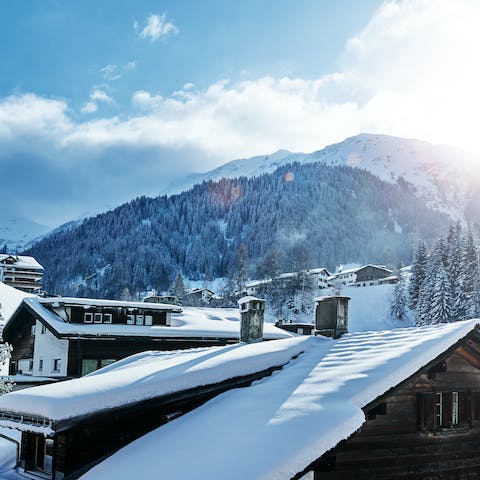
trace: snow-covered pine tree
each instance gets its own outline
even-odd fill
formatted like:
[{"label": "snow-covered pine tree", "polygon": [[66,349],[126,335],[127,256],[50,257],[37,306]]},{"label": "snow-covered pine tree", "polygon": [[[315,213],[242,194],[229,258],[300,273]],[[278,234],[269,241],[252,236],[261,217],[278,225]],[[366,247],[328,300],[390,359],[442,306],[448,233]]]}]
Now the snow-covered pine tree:
[{"label": "snow-covered pine tree", "polygon": [[459,271],[458,285],[457,289],[453,315],[455,320],[459,320],[471,318],[475,317],[475,304],[474,293],[476,280],[479,274],[478,253],[474,238],[473,233],[469,230],[464,236],[461,261],[461,267]]},{"label": "snow-covered pine tree", "polygon": [[242,242],[239,247],[237,262],[237,267],[236,280],[238,292],[242,295],[246,289],[246,283],[248,279],[247,272],[247,266],[248,258],[247,260],[248,255],[246,245]]},{"label": "snow-covered pine tree", "polygon": [[170,290],[173,296],[174,295],[177,299],[177,301],[181,306],[184,301],[186,295],[186,291],[182,274],[183,273],[179,272],[176,277],[174,282],[172,285]]},{"label": "snow-covered pine tree", "polygon": [[437,274],[434,282],[430,314],[430,324],[447,323],[452,320],[451,314],[452,312],[452,306],[451,308],[452,300],[450,294],[449,284],[446,272],[443,266],[441,266]]},{"label": "snow-covered pine tree", "polygon": [[407,301],[404,281],[400,276],[400,281],[395,285],[393,295],[391,307],[391,316],[396,320],[403,320],[406,315]]},{"label": "snow-covered pine tree", "polygon": [[410,308],[416,308],[419,300],[420,290],[423,283],[424,283],[427,270],[428,258],[428,253],[426,245],[422,240],[418,244],[412,268],[412,273],[408,291]]},{"label": "snow-covered pine tree", "polygon": [[459,291],[461,290],[462,272],[463,247],[462,228],[459,222],[455,225],[451,225],[446,238],[447,254],[447,259],[446,272],[449,284],[450,293],[452,300],[452,318],[462,318],[464,312],[461,311],[461,303],[457,302]]}]

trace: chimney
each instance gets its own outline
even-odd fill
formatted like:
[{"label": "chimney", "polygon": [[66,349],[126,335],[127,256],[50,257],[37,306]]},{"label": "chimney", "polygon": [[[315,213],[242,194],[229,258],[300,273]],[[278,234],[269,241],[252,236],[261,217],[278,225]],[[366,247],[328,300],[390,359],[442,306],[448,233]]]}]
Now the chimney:
[{"label": "chimney", "polygon": [[337,295],[335,296],[329,296],[321,297],[316,299],[316,308],[315,329],[314,334],[327,336],[335,339],[348,332],[348,303],[351,297]]},{"label": "chimney", "polygon": [[264,318],[265,300],[249,296],[245,296],[238,300],[241,318],[240,337],[240,342],[251,343],[258,342],[263,340],[263,328]]}]

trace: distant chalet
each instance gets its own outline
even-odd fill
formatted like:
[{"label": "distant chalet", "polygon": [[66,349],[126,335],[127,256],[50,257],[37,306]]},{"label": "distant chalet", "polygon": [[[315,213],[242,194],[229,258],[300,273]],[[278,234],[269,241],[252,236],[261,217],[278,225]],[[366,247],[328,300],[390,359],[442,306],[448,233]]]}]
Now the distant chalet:
[{"label": "distant chalet", "polygon": [[378,285],[398,283],[398,276],[393,275],[393,271],[383,266],[369,264],[360,267],[344,270],[329,277],[329,282],[334,285],[364,287]]},{"label": "distant chalet", "polygon": [[22,256],[6,254],[0,254],[0,281],[10,286],[28,293],[38,293],[43,286],[42,282],[44,271],[43,267],[32,256]]},{"label": "distant chalet", "polygon": [[[3,332],[4,340],[13,347],[10,369],[11,376],[20,373],[37,377],[46,377],[62,379],[82,376],[130,355],[149,350],[171,350],[231,344],[239,342],[239,313],[237,309],[195,308],[182,308],[175,305],[143,302],[130,302],[111,300],[59,297],[45,298],[32,298],[24,300],[6,323]],[[289,334],[271,325],[266,325],[265,339],[287,338]]]}]

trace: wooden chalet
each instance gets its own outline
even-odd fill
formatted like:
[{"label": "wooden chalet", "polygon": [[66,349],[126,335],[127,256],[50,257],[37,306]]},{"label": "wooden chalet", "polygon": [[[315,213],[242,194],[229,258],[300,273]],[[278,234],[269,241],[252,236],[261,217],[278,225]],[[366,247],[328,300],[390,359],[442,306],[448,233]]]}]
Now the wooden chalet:
[{"label": "wooden chalet", "polygon": [[[237,309],[218,309],[184,308],[168,304],[60,297],[44,298],[25,298],[7,322],[3,331],[3,337],[13,348],[10,366],[10,375],[19,374],[60,379],[79,377],[131,355],[148,350],[173,350],[198,347],[232,344],[239,342],[239,314]],[[272,325],[267,327],[265,339],[285,338],[286,334]]]},{"label": "wooden chalet", "polygon": [[274,324],[279,328],[289,332],[294,333],[301,335],[311,335],[315,328],[315,323],[304,323],[298,322],[298,323],[290,321],[285,322],[280,320]]},{"label": "wooden chalet", "polygon": [[[145,478],[152,478],[159,467],[168,479],[197,477],[220,480],[227,477],[232,480],[270,478],[277,480],[372,479],[472,479],[480,477],[480,332],[475,320],[446,325],[375,332],[347,334],[335,340],[321,337],[297,337],[304,342],[304,353],[270,378],[216,399],[212,407],[191,414],[173,428],[160,428],[148,436],[124,448],[89,472],[84,479],[114,480],[124,471],[127,476],[137,471]],[[189,462],[181,462],[185,452],[179,452],[175,442],[183,437]],[[222,462],[208,462],[212,452],[221,452]],[[156,455],[160,456],[158,462],[148,463]],[[223,422],[228,420],[230,427],[226,430]]]}]

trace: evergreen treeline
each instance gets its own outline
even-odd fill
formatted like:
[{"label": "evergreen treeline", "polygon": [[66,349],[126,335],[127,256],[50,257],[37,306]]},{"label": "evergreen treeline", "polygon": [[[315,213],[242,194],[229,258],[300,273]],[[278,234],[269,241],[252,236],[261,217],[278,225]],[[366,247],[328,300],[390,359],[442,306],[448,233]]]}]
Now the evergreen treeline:
[{"label": "evergreen treeline", "polygon": [[404,180],[390,185],[365,170],[320,164],[293,165],[280,167],[276,172],[253,178],[241,178],[202,183],[182,194],[169,197],[138,198],[111,211],[86,220],[79,225],[53,234],[33,246],[27,253],[37,258],[45,266],[45,288],[51,293],[117,298],[127,288],[132,294],[152,288],[162,291],[170,286],[180,270],[185,277],[193,279],[224,277],[235,278],[238,267],[238,255],[243,243],[248,260],[246,275],[252,278],[268,264],[274,254],[279,271],[297,271],[304,265],[333,267],[339,262],[395,264],[410,261],[413,235],[431,241],[447,228],[449,221],[447,216],[429,209]]},{"label": "evergreen treeline", "polygon": [[462,225],[458,224],[449,228],[448,234],[438,239],[429,250],[424,242],[419,243],[412,268],[412,274],[409,286],[409,307],[416,310],[416,321],[417,325],[444,323],[472,318],[480,316],[480,271],[478,242],[473,233],[469,230],[462,229]]}]

